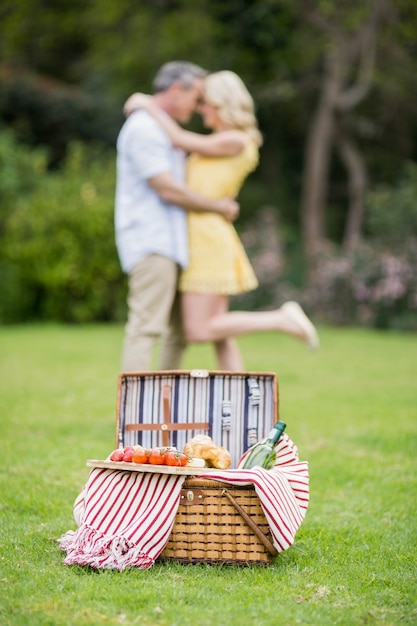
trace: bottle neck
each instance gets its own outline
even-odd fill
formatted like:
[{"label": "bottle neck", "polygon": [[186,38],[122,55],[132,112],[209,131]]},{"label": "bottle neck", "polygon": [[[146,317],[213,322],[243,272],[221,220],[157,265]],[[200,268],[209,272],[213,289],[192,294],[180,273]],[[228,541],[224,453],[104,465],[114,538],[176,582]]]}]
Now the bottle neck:
[{"label": "bottle neck", "polygon": [[275,445],[284,431],[286,427],[286,423],[282,421],[278,421],[267,437],[267,441],[271,442],[274,446]]}]

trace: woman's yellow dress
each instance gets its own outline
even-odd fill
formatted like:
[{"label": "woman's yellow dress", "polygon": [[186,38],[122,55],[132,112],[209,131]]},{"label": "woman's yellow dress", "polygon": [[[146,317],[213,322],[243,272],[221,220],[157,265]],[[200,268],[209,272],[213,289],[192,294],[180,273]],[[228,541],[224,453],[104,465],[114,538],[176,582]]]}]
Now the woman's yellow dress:
[{"label": "woman's yellow dress", "polygon": [[[219,214],[209,213],[189,212],[188,220],[189,266],[181,273],[179,286],[180,292],[233,295],[252,290],[258,286],[258,281],[234,226]],[[193,154],[189,157],[187,165],[187,185],[202,195],[216,199],[237,196],[248,174],[256,168],[258,161],[258,148],[251,139],[240,154],[232,157],[209,157]]]}]

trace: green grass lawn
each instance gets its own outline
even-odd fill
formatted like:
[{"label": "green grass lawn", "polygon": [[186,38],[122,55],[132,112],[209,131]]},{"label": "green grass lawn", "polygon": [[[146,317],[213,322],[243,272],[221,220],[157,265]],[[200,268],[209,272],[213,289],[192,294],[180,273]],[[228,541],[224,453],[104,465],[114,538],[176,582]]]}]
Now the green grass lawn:
[{"label": "green grass lawn", "polygon": [[[64,566],[56,539],[74,526],[72,504],[88,475],[87,458],[104,458],[114,446],[117,381],[123,328],[104,325],[73,327],[30,325],[0,328],[0,460],[0,625],[5,626],[78,626],[138,624],[144,626],[315,625],[417,624],[417,336],[355,329],[321,328],[322,349],[316,354],[308,353],[301,344],[289,337],[271,334],[244,337],[240,342],[248,369],[277,372],[280,391],[280,414],[299,449],[300,459],[309,461],[311,481],[310,508],[291,548],[277,557],[269,567],[228,567],[199,565],[157,564],[149,570],[104,571]],[[193,346],[186,356],[184,368],[216,368],[210,346]]]}]

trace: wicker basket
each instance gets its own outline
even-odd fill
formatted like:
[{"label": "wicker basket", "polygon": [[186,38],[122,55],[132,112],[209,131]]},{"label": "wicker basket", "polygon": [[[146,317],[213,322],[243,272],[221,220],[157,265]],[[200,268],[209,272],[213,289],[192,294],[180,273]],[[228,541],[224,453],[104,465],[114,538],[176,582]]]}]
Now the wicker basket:
[{"label": "wicker basket", "polygon": [[185,563],[235,564],[240,565],[269,564],[277,552],[273,546],[267,522],[255,490],[253,486],[234,486],[210,479],[196,478],[187,478],[183,486],[180,503],[171,535],[165,548],[161,555],[161,559],[179,561]]}]

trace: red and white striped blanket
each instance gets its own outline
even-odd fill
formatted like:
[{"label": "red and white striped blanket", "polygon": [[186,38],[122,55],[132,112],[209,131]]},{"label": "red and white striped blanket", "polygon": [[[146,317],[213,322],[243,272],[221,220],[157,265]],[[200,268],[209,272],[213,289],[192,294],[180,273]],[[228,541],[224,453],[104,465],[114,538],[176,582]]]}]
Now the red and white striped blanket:
[{"label": "red and white striped blanket", "polygon": [[[122,570],[127,567],[150,568],[165,547],[171,533],[179,503],[181,489],[185,476],[135,472],[95,468],[91,470],[87,483],[74,503],[74,518],[79,528],[74,532],[70,530],[59,539],[60,546],[67,554],[64,564],[89,565],[94,568],[110,568]],[[308,463],[299,461],[297,448],[285,433],[276,446],[277,459],[273,469],[267,470],[256,468],[249,470],[235,469],[205,473],[203,478],[211,478],[235,485],[253,484],[270,527],[275,547],[279,553],[291,546],[307,511],[309,499],[309,482]],[[239,465],[243,463],[246,455],[242,456]]]}]

